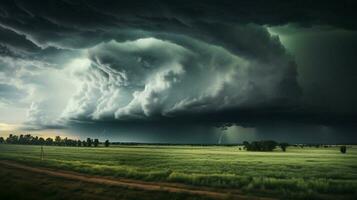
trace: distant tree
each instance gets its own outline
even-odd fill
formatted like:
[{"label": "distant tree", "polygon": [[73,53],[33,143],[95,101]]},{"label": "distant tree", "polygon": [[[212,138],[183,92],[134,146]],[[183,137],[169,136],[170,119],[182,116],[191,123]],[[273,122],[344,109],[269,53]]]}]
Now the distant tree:
[{"label": "distant tree", "polygon": [[0,137],[0,144],[6,143],[5,142],[5,141],[3,137]]},{"label": "distant tree", "polygon": [[261,147],[259,142],[257,141],[252,141],[251,143],[247,148],[248,151],[262,151],[262,147]]},{"label": "distant tree", "polygon": [[69,146],[69,142],[67,137],[65,137],[62,141],[63,145],[65,146]]},{"label": "distant tree", "polygon": [[77,146],[80,147],[82,146],[82,144],[81,140],[77,140]]},{"label": "distant tree", "polygon": [[29,144],[27,145],[31,144],[31,142],[33,138],[34,137],[29,134],[26,134],[23,139],[24,140],[24,144]]},{"label": "distant tree", "polygon": [[6,140],[6,143],[11,144],[18,144],[18,136],[16,135],[10,134]]},{"label": "distant tree", "polygon": [[99,141],[98,139],[94,139],[94,144],[93,142],[94,146],[94,147],[98,147]]},{"label": "distant tree", "polygon": [[67,146],[77,146],[78,144],[77,145],[77,140],[69,139],[66,137],[63,141],[63,143]]},{"label": "distant tree", "polygon": [[244,143],[243,141],[244,147],[247,151],[273,151],[276,147],[278,143],[274,141],[268,140],[266,141],[254,141],[250,143],[245,141]]},{"label": "distant tree", "polygon": [[243,143],[244,149],[247,149],[250,144],[248,143],[250,142],[244,141]]},{"label": "distant tree", "polygon": [[18,143],[21,144],[26,144],[25,141],[24,135],[21,134],[19,137],[19,139]]},{"label": "distant tree", "polygon": [[5,139],[7,140],[5,140],[7,144],[11,144],[11,139],[13,135],[12,134],[8,134],[10,135]]},{"label": "distant tree", "polygon": [[55,145],[60,146],[62,142],[62,140],[60,136],[56,136],[55,139]]},{"label": "distant tree", "polygon": [[48,145],[53,145],[53,139],[52,138],[48,138],[45,140],[45,144]]},{"label": "distant tree", "polygon": [[37,136],[35,137],[33,137],[31,141],[31,144],[34,145],[38,145],[39,143],[39,137]]},{"label": "distant tree", "polygon": [[[4,143],[5,142],[9,144],[21,144],[40,145],[53,145],[53,144],[61,146],[65,145],[68,146],[76,146],[78,145],[77,140],[69,139],[67,137],[63,139],[62,140],[60,136],[56,136],[54,141],[52,138],[50,138],[44,139],[44,138],[36,136],[37,137],[34,137],[29,134],[17,136],[17,135],[10,134],[6,139],[2,138],[3,142],[0,141],[0,143]],[[93,143],[93,141],[90,142]]]},{"label": "distant tree", "polygon": [[263,151],[273,151],[276,147],[278,144],[278,143],[274,141],[269,140],[267,141],[261,141],[261,142],[263,146]]},{"label": "distant tree", "polygon": [[345,154],[347,150],[346,146],[340,146],[340,152],[344,154]]},{"label": "distant tree", "polygon": [[87,143],[84,139],[82,142],[82,146],[85,147],[87,146]]},{"label": "distant tree", "polygon": [[284,151],[285,152],[287,147],[290,145],[287,143],[280,143],[279,145],[283,152]]},{"label": "distant tree", "polygon": [[109,144],[109,140],[106,140],[104,144],[105,144],[105,147],[109,147],[110,143]]},{"label": "distant tree", "polygon": [[91,147],[93,142],[91,138],[87,138],[87,146],[90,147]]},{"label": "distant tree", "polygon": [[13,139],[11,140],[13,140],[13,144],[18,144],[18,138],[20,138],[16,135],[13,135]]},{"label": "distant tree", "polygon": [[45,139],[41,137],[38,139],[38,144],[40,145],[44,145],[45,143]]}]

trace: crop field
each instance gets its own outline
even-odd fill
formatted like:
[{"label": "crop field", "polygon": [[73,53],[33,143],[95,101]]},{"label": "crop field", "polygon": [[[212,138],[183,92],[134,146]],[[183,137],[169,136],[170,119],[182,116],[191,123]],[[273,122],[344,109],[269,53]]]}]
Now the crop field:
[{"label": "crop field", "polygon": [[357,199],[357,146],[349,146],[346,154],[340,154],[338,147],[319,148],[311,147],[307,148],[289,147],[285,153],[279,150],[271,152],[247,152],[236,147],[212,146],[175,146],[129,145],[93,148],[87,147],[66,147],[44,146],[44,161],[40,157],[40,146],[22,145],[0,145],[0,160],[13,161],[31,166],[65,170],[94,175],[106,176],[116,178],[126,178],[154,182],[160,182],[179,183],[188,185],[236,190],[247,195],[251,194],[282,199]]}]

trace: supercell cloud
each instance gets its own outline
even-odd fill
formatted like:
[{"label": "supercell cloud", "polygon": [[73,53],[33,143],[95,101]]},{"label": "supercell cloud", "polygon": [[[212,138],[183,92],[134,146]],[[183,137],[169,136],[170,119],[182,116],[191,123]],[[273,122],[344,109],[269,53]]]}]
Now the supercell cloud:
[{"label": "supercell cloud", "polygon": [[[232,53],[222,47],[209,44],[190,38],[178,38],[178,43],[174,40],[163,40],[155,38],[145,38],[120,43],[114,40],[99,44],[88,50],[88,56],[85,61],[87,65],[82,73],[78,78],[82,79],[79,92],[72,97],[68,106],[64,113],[65,117],[77,119],[87,119],[98,120],[108,118],[123,120],[138,119],[147,120],[163,117],[174,117],[178,114],[213,112],[235,108],[263,106],[278,101],[294,102],[299,96],[299,89],[296,82],[295,66],[290,57],[286,54],[276,38],[270,38],[267,32],[263,29],[257,34],[255,29],[245,28],[244,31],[260,42],[265,47],[272,46],[261,50],[259,45],[255,50],[260,52],[257,56],[252,51],[249,57]],[[270,48],[278,48],[277,52],[269,52]],[[267,58],[261,58],[267,54],[272,54]],[[244,33],[237,32],[236,37]],[[266,36],[261,39],[261,35]]]},{"label": "supercell cloud", "polygon": [[[297,27],[325,26],[354,32],[356,26],[350,19],[346,20],[339,15],[341,8],[332,3],[322,7],[317,14],[318,4],[292,9],[292,13],[276,12],[276,6],[280,5],[283,10],[291,5],[268,3],[257,1],[249,3],[204,1],[200,2],[158,1],[148,3],[113,1],[58,1],[1,1],[0,7],[0,111],[2,115],[13,108],[15,115],[22,115],[21,120],[8,120],[2,116],[4,122],[21,124],[22,129],[30,130],[53,129],[72,129],[80,132],[78,127],[88,126],[95,127],[97,131],[116,127],[133,130],[143,135],[145,131],[143,127],[156,127],[158,134],[172,128],[172,124],[183,126],[191,126],[195,123],[210,127],[230,123],[262,129],[262,125],[271,120],[325,125],[336,119],[338,111],[334,110],[325,115],[318,105],[307,105],[304,95],[304,89],[299,82],[302,78],[298,76],[299,67],[293,54],[284,46],[278,35],[272,34],[269,27],[293,24]],[[356,112],[350,112],[347,118],[349,122]],[[190,132],[189,128],[180,131]],[[352,4],[346,0],[345,5]],[[335,17],[326,14],[333,13]],[[114,128],[111,134],[116,134]],[[352,15],[352,11],[345,14]]]}]

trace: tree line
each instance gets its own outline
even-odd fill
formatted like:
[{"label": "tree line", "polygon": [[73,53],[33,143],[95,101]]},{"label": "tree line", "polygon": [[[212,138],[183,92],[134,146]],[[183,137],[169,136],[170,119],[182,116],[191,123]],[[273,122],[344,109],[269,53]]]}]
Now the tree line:
[{"label": "tree line", "polygon": [[[287,143],[279,143],[275,141],[271,140],[266,140],[264,141],[254,141],[250,143],[246,141],[243,142],[244,149],[245,149],[248,151],[273,151],[277,146],[281,148],[281,150],[285,152],[288,146],[291,146]],[[340,148],[340,152],[344,154],[347,152],[347,148],[345,145],[341,145]],[[321,145],[307,145],[305,146],[312,147],[314,146],[318,148]],[[329,146],[325,145],[323,146],[326,148]],[[302,149],[304,147],[299,145]],[[299,146],[297,145],[293,145],[296,147]]]},{"label": "tree line", "polygon": [[278,145],[281,149],[281,150],[285,152],[287,147],[290,145],[287,143],[279,143],[275,141],[271,140],[266,140],[264,141],[254,141],[250,143],[246,141],[243,142],[243,144],[244,148],[248,151],[273,151]]},{"label": "tree line", "polygon": [[[59,137],[61,136],[56,136],[55,139],[50,138],[46,138],[35,136],[29,135],[31,134],[22,135],[22,134],[18,136],[18,135],[11,134],[6,138],[0,137],[0,144],[6,143],[7,144],[13,144],[34,145],[47,145],[52,146],[50,145],[59,146],[64,146],[91,147],[97,147],[100,143],[98,139],[87,138],[87,139],[82,141],[78,140],[70,139],[66,137],[64,138]],[[110,144],[109,140],[104,141],[104,147],[108,147]]]}]

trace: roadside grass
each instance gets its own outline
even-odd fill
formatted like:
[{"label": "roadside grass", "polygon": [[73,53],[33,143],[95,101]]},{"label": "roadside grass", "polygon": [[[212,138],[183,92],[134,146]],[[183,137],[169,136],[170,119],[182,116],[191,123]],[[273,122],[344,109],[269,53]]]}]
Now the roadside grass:
[{"label": "roadside grass", "polygon": [[0,199],[13,200],[41,200],[39,199],[54,200],[63,199],[80,200],[84,199],[91,200],[106,200],[110,199],[131,200],[152,200],[150,199],[165,200],[169,199],[178,200],[209,200],[210,198],[182,193],[175,193],[137,190],[123,187],[108,186],[88,183],[47,176],[42,174],[36,174],[22,170],[14,169],[0,165]]},{"label": "roadside grass", "polygon": [[0,159],[12,160],[32,165],[67,170],[96,175],[137,179],[141,180],[173,182],[204,186],[234,189],[240,190],[248,194],[260,194],[264,195],[298,199],[328,199],[332,197],[351,199],[357,199],[357,147],[349,148],[347,154],[341,154],[337,147],[321,148],[306,148],[302,149],[291,147],[285,152],[276,151],[272,152],[251,152],[241,151],[236,147],[226,147],[212,146],[206,147],[184,146],[114,146],[107,148],[62,147],[50,146],[45,148],[45,161],[40,161],[40,146],[14,145],[0,145]]}]

